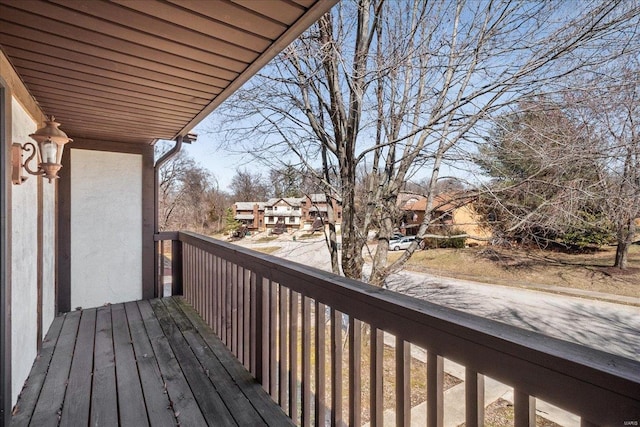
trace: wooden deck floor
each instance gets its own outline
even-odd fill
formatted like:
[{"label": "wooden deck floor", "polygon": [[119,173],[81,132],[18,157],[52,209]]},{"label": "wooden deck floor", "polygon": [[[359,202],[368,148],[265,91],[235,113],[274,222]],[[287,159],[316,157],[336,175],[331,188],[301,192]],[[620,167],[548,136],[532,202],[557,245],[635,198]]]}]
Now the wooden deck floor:
[{"label": "wooden deck floor", "polygon": [[291,421],[225,347],[190,306],[179,297],[112,305],[68,313],[55,319],[14,410],[12,426],[32,426],[160,426],[293,425]]}]

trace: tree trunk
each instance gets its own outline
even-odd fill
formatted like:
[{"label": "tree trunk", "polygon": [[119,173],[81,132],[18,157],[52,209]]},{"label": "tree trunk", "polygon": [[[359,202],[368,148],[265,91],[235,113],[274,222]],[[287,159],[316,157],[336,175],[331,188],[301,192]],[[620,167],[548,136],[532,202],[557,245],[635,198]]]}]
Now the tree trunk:
[{"label": "tree trunk", "polygon": [[629,218],[627,222],[619,225],[617,233],[617,244],[615,261],[614,266],[622,270],[626,269],[628,265],[628,252],[635,236],[636,226],[633,218]]},{"label": "tree trunk", "polygon": [[382,202],[382,216],[379,221],[378,243],[373,259],[371,276],[369,282],[371,285],[382,287],[389,274],[388,267],[388,261],[389,243],[396,221],[395,215],[393,213],[396,207],[396,197],[392,197]]},{"label": "tree trunk", "polygon": [[327,208],[328,236],[325,228],[323,226],[323,230],[325,234],[325,238],[330,255],[332,271],[335,274],[340,275],[340,270],[338,253],[338,249],[336,229],[336,215],[333,206],[333,199],[331,193],[325,193],[325,198],[327,202]]},{"label": "tree trunk", "polygon": [[344,161],[340,163],[341,173],[341,182],[343,189],[343,201],[342,238],[342,270],[345,276],[354,279],[361,280],[364,261],[362,256],[363,238],[359,234],[360,229],[357,222],[355,200],[355,186],[351,183],[355,183],[355,164],[352,162]]}]

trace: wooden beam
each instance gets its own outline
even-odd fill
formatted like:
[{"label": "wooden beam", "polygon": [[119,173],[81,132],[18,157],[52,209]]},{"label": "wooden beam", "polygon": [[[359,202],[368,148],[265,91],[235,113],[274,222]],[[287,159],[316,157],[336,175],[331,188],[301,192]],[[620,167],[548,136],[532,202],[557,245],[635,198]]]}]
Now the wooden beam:
[{"label": "wooden beam", "polygon": [[[11,274],[10,268],[11,264],[11,181],[10,177],[11,169],[9,152],[11,144],[10,131],[11,115],[10,111],[11,97],[5,81],[0,75],[0,127],[1,131],[0,136],[0,232],[0,285],[0,427],[8,427],[10,423],[12,401],[11,392]],[[0,51],[0,60],[3,67],[7,63],[4,54]]]}]

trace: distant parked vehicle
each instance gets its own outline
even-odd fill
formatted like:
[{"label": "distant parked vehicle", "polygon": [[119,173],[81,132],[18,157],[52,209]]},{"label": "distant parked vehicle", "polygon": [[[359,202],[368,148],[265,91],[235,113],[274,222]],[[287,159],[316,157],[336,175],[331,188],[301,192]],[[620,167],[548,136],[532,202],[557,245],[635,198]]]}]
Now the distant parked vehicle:
[{"label": "distant parked vehicle", "polygon": [[398,239],[393,239],[389,241],[389,248],[394,251],[403,250],[407,249],[415,239],[415,238],[416,237],[413,236],[409,237],[402,237]]},{"label": "distant parked vehicle", "polygon": [[402,238],[406,236],[405,235],[401,233],[397,232],[394,232],[391,237],[391,240],[397,240]]}]

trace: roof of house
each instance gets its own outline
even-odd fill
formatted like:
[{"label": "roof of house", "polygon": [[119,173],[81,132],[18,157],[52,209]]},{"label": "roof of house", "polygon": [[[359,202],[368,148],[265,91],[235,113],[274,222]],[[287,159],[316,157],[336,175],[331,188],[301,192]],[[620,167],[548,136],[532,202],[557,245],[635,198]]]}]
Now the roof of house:
[{"label": "roof of house", "polygon": [[[472,202],[473,198],[460,193],[443,193],[434,197],[433,204],[433,209],[436,211],[448,212],[466,205]],[[425,211],[426,209],[427,198],[423,196],[412,195],[401,205],[400,209],[407,211]]]},{"label": "roof of house", "polygon": [[265,206],[273,206],[277,204],[278,202],[283,201],[287,204],[291,206],[296,206],[296,207],[301,205],[302,198],[270,198],[265,204]]},{"label": "roof of house", "polygon": [[313,203],[326,203],[327,200],[326,195],[327,194],[321,193],[315,193],[308,195],[308,196],[312,204]]},{"label": "roof of house", "polygon": [[235,216],[236,221],[237,220],[252,220],[254,219],[254,215],[252,214],[239,214]]},{"label": "roof of house", "polygon": [[236,210],[239,211],[253,211],[255,205],[257,204],[258,206],[258,210],[264,210],[265,203],[263,202],[235,202]]}]

